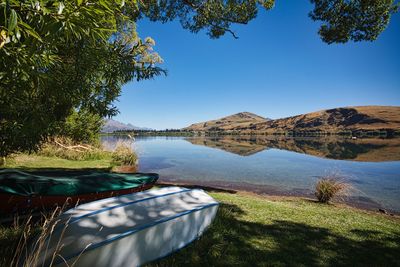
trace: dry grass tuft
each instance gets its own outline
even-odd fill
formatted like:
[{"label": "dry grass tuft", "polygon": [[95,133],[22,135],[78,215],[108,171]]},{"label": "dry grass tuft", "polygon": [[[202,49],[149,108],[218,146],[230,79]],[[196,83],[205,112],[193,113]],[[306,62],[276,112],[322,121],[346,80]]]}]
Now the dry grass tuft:
[{"label": "dry grass tuft", "polygon": [[352,186],[348,183],[337,177],[333,176],[327,176],[329,177],[324,177],[318,180],[315,187],[315,195],[320,203],[327,203],[329,202],[334,198],[340,195],[345,196],[349,193]]},{"label": "dry grass tuft", "polygon": [[41,156],[52,157],[56,157],[65,159],[70,160],[96,160],[103,159],[109,156],[110,153],[96,146],[85,144],[77,143],[69,138],[63,137],[55,137],[43,144],[41,149],[36,153]]},{"label": "dry grass tuft", "polygon": [[[67,209],[68,203],[68,199],[62,207],[58,206],[53,210],[46,213],[42,213],[40,218],[35,218],[31,216],[27,216],[27,219],[21,224],[17,217],[12,228],[20,230],[19,239],[14,249],[14,253],[9,262],[0,262],[0,265],[5,264],[11,267],[51,266],[54,266],[58,262],[63,261],[66,266],[69,266],[60,253],[60,252],[64,245],[63,240],[64,235],[69,223],[69,219],[61,221],[58,217]],[[60,229],[61,233],[57,241],[57,246],[49,251],[49,243],[55,230],[58,226],[63,227]],[[80,256],[70,265],[74,266]]]},{"label": "dry grass tuft", "polygon": [[[65,204],[63,207],[58,207],[48,214],[42,213],[42,217],[39,222],[35,222],[32,216],[29,216],[23,225],[17,225],[15,226],[23,230],[17,245],[15,249],[15,253],[9,266],[20,266],[24,267],[33,266],[37,266],[42,262],[44,254],[47,250],[48,240],[52,235],[56,226],[60,223],[58,216],[62,213],[65,208]],[[59,241],[59,245],[55,250],[51,256],[51,262],[49,266],[53,265],[55,260],[58,256],[60,250],[62,246]],[[66,227],[64,225],[60,239],[61,240]],[[18,224],[18,220],[16,220],[17,224]]]},{"label": "dry grass tuft", "polygon": [[115,149],[112,154],[113,164],[116,165],[125,165],[134,166],[137,164],[138,158],[136,154],[131,145],[129,145],[125,143],[118,143]]}]

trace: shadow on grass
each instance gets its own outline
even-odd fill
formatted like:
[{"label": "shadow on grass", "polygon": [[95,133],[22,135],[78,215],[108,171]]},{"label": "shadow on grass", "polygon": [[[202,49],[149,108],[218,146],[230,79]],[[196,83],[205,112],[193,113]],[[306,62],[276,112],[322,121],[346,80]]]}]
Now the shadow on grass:
[{"label": "shadow on grass", "polygon": [[280,220],[276,220],[271,224],[263,224],[245,221],[237,218],[245,212],[235,205],[221,204],[217,217],[208,231],[198,240],[186,248],[171,256],[149,265],[150,266],[322,266],[400,266],[400,233],[396,232],[389,234],[380,232],[355,229],[342,235],[333,232],[326,228],[310,226],[306,224]]},{"label": "shadow on grass", "polygon": [[[149,265],[150,266],[200,266],[204,267],[213,266],[400,266],[400,233],[396,231],[388,232],[382,232],[376,229],[372,230],[364,230],[356,228],[342,234],[335,233],[328,229],[290,221],[278,220],[263,224],[241,220],[241,216],[246,214],[240,207],[230,204],[221,203],[216,219],[211,226],[201,238],[186,248],[164,259]],[[8,232],[0,228],[0,266],[8,266],[3,263],[9,263],[21,230],[8,229]],[[156,234],[151,238],[158,238]]]}]

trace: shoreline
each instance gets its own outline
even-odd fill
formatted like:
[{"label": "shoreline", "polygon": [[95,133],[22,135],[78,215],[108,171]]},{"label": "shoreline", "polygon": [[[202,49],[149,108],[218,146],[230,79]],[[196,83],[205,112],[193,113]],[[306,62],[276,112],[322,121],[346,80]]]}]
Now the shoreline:
[{"label": "shoreline", "polygon": [[[192,180],[179,179],[179,177],[173,176],[161,176],[158,182],[159,185],[165,184],[187,186],[194,186],[203,188],[209,191],[232,193],[242,192],[247,194],[251,194],[267,198],[294,197],[305,198],[311,200],[315,200],[313,189],[304,188],[290,189],[285,189],[268,185],[260,185],[243,182],[216,181]],[[108,170],[110,165],[110,159],[82,161],[74,161],[53,157],[47,157],[35,155],[25,155],[23,154],[16,157],[12,163],[7,164],[6,168],[29,169],[54,169],[54,168],[67,170],[74,169],[90,168]],[[392,209],[385,206],[366,196],[343,197],[338,201],[334,201],[335,204],[345,205],[359,209],[375,212],[400,215],[400,210]]]},{"label": "shoreline", "polygon": [[[273,201],[285,199],[304,199],[310,201],[317,202],[312,190],[301,189],[293,190],[281,190],[271,186],[259,185],[255,185],[244,182],[238,183],[228,183],[225,181],[200,181],[180,180],[163,177],[157,181],[156,186],[171,186],[173,185],[191,188],[200,188],[206,191],[221,193],[235,194],[256,197]],[[341,199],[336,199],[329,205],[339,206],[343,206],[355,209],[374,213],[387,215],[391,217],[400,217],[400,211],[393,210],[386,208],[380,204],[366,197],[352,197],[348,196]]]}]

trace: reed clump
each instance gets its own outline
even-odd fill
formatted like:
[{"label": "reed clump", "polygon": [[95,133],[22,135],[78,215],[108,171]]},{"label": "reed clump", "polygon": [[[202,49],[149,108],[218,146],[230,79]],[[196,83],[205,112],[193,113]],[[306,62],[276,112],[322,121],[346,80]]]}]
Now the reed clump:
[{"label": "reed clump", "polygon": [[[1,236],[2,242],[4,242],[1,247],[0,266],[21,267],[38,266],[42,260],[43,254],[46,249],[48,239],[52,234],[56,226],[59,222],[58,217],[62,212],[64,208],[62,207],[58,207],[51,211],[37,216],[27,215],[24,220],[20,217],[16,217],[12,226],[8,227],[2,226],[0,232],[8,237]],[[59,245],[51,256],[53,262],[56,257],[57,257],[62,245]]]},{"label": "reed clump", "polygon": [[137,164],[138,158],[137,154],[136,154],[131,145],[129,145],[125,143],[117,143],[116,147],[112,153],[112,164],[115,165],[125,165],[134,166]]},{"label": "reed clump", "polygon": [[348,195],[351,188],[352,188],[350,184],[344,181],[340,178],[333,176],[327,176],[329,177],[324,177],[318,180],[315,187],[315,195],[319,203],[328,203],[334,198],[340,196],[344,196]]}]

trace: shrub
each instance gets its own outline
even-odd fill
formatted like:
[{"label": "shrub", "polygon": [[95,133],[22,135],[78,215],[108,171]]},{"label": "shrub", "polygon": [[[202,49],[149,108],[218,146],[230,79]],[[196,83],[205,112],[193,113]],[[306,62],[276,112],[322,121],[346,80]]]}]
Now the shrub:
[{"label": "shrub", "polygon": [[83,109],[78,111],[74,110],[70,116],[68,116],[64,124],[62,124],[59,131],[59,135],[65,136],[73,140],[78,143],[84,143],[95,144],[95,145],[99,144],[99,135],[104,122],[101,116]]},{"label": "shrub", "polygon": [[113,161],[112,161],[114,165],[128,165],[132,166],[136,165],[138,159],[136,154],[133,150],[132,147],[125,144],[118,144],[112,154]]},{"label": "shrub", "polygon": [[337,178],[333,177],[325,177],[318,180],[315,187],[315,194],[319,202],[324,203],[328,203],[333,198],[338,195],[346,193],[351,188],[350,184],[344,182]]}]

